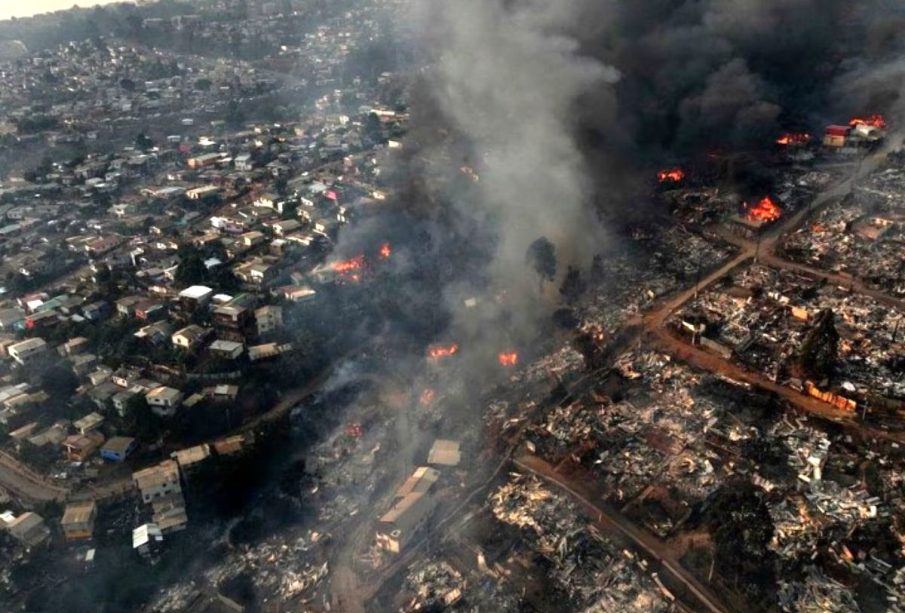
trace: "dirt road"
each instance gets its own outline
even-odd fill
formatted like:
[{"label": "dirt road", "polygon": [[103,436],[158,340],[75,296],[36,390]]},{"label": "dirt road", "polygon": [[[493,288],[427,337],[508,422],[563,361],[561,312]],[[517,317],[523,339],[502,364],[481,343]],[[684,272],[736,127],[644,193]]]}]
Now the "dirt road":
[{"label": "dirt road", "polygon": [[0,486],[8,490],[16,496],[22,499],[34,502],[43,502],[64,500],[68,494],[68,490],[62,487],[51,484],[15,459],[4,452],[0,452]]},{"label": "dirt road", "polygon": [[592,502],[588,498],[588,493],[577,491],[584,488],[579,484],[570,483],[549,464],[534,456],[526,455],[512,460],[515,466],[548,482],[567,492],[572,499],[580,503],[590,515],[594,524],[599,528],[607,532],[619,534],[635,547],[661,566],[675,583],[683,585],[699,602],[705,609],[715,613],[730,611],[709,588],[701,583],[675,559],[667,546],[652,535],[634,525],[621,515]]}]

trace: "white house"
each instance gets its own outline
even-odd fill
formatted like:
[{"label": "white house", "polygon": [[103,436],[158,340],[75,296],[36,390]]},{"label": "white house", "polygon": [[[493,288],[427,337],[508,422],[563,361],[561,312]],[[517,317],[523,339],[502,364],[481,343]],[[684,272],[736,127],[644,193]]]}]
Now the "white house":
[{"label": "white house", "polygon": [[161,386],[148,391],[145,396],[146,401],[154,413],[162,417],[173,417],[183,398],[182,391],[166,386]]},{"label": "white house", "polygon": [[24,366],[35,361],[41,357],[48,349],[47,344],[42,338],[31,338],[9,346],[7,352],[17,363]]},{"label": "white house", "polygon": [[178,463],[173,459],[163,461],[158,464],[133,473],[133,480],[140,491],[144,502],[148,503],[172,494],[181,493],[180,473]]}]

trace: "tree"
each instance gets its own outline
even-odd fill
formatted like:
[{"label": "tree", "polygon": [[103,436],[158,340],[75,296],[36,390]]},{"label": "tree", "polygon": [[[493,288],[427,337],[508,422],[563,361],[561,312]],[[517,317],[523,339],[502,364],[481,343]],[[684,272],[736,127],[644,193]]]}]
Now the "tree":
[{"label": "tree", "polygon": [[62,364],[58,363],[46,369],[40,376],[41,386],[54,400],[61,401],[69,400],[74,394],[79,384],[78,378],[71,369]]},{"label": "tree", "polygon": [[542,292],[544,282],[552,282],[556,276],[557,262],[555,251],[555,246],[545,237],[540,237],[531,244],[528,249],[526,255],[526,261],[534,270],[537,274],[539,279],[539,287]]},{"label": "tree", "polygon": [[775,529],[762,491],[746,478],[736,477],[730,479],[707,499],[702,510],[702,520],[714,539],[716,566],[723,577],[744,589],[752,599],[770,599],[776,579],[772,562],[773,555],[769,548]]},{"label": "tree", "polygon": [[127,401],[124,411],[124,427],[126,431],[143,442],[152,443],[158,439],[163,429],[163,425],[160,418],[154,414],[142,395],[136,395]]},{"label": "tree", "polygon": [[135,144],[138,149],[145,151],[150,150],[154,145],[152,139],[142,132],[137,135],[135,140]]},{"label": "tree", "polygon": [[840,336],[835,326],[835,315],[831,309],[825,309],[819,313],[812,328],[805,338],[798,352],[795,365],[800,374],[818,380],[831,377],[833,373],[838,360]]},{"label": "tree", "polygon": [[379,117],[377,114],[372,112],[368,114],[364,129],[365,137],[373,143],[380,143],[384,141],[383,127]]},{"label": "tree", "polygon": [[180,261],[175,274],[175,281],[183,286],[200,284],[204,282],[207,271],[202,254],[195,248],[187,249],[185,254],[180,254]]},{"label": "tree", "polygon": [[559,290],[565,301],[571,304],[577,301],[586,290],[587,286],[578,268],[569,266],[564,280]]}]

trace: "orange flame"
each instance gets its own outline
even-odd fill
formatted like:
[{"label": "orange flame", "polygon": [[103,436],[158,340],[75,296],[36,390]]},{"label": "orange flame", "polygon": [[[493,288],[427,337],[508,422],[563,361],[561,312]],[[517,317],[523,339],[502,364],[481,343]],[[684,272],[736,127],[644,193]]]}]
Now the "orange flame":
[{"label": "orange flame", "polygon": [[811,139],[811,135],[807,133],[787,133],[780,136],[776,141],[777,144],[785,146],[794,145],[800,145],[807,144]]},{"label": "orange flame", "polygon": [[436,345],[430,348],[428,354],[431,359],[437,360],[449,357],[458,353],[459,345],[454,343],[447,346]]},{"label": "orange flame", "polygon": [[684,180],[685,176],[685,172],[679,168],[672,169],[668,169],[658,172],[657,176],[659,183],[678,183]]},{"label": "orange flame", "polygon": [[746,202],[747,215],[748,219],[752,221],[770,222],[778,220],[782,214],[781,208],[768,196],[762,199],[753,207],[749,207]]},{"label": "orange flame", "polygon": [[436,394],[435,390],[431,388],[425,388],[421,394],[419,400],[420,405],[425,407],[430,406],[433,402],[435,398]]},{"label": "orange flame", "polygon": [[518,354],[515,352],[506,352],[498,354],[498,360],[501,365],[505,367],[515,367],[518,363]]},{"label": "orange flame", "polygon": [[887,123],[884,117],[878,114],[875,114],[865,118],[859,118],[857,117],[853,118],[849,121],[849,125],[853,126],[862,125],[870,126],[882,129],[886,128]]},{"label": "orange flame", "polygon": [[382,244],[379,250],[379,254],[381,258],[387,259],[387,258],[391,257],[392,253],[392,247],[390,243],[387,242]]},{"label": "orange flame", "polygon": [[366,260],[363,255],[359,256],[346,260],[335,262],[332,266],[335,272],[342,275],[352,274],[362,269]]}]

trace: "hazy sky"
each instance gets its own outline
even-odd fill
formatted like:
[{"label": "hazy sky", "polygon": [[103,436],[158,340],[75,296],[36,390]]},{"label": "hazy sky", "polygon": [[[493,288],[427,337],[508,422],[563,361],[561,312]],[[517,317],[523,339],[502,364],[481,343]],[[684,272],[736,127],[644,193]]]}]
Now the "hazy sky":
[{"label": "hazy sky", "polygon": [[24,0],[0,0],[0,20],[12,17],[25,17],[41,13],[71,8],[74,4],[84,8],[102,4],[109,4],[115,2],[124,0]]}]

